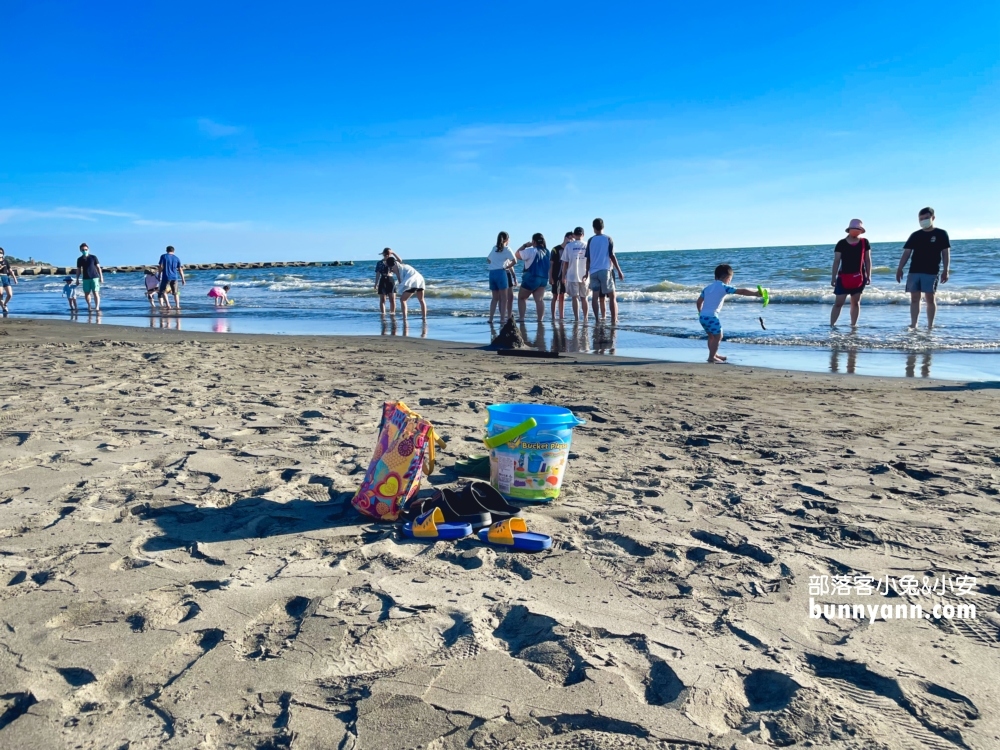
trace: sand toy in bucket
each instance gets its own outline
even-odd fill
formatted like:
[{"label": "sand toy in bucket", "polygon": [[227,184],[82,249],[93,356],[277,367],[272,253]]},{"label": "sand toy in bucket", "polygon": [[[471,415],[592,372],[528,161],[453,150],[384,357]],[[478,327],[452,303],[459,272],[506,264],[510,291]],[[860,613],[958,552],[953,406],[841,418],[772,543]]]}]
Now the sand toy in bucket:
[{"label": "sand toy in bucket", "polygon": [[502,404],[487,407],[489,415],[484,442],[490,450],[490,484],[509,499],[539,502],[547,502],[558,497],[567,466],[573,428],[586,423],[567,409],[553,406],[532,404]]}]

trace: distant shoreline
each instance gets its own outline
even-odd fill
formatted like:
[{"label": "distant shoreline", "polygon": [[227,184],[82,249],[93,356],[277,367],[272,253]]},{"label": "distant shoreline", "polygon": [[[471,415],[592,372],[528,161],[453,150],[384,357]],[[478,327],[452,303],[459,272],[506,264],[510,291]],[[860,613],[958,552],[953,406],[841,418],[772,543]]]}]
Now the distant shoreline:
[{"label": "distant shoreline", "polygon": [[[182,267],[187,271],[198,270],[229,270],[281,268],[328,267],[355,266],[355,261],[266,261],[261,262],[205,263],[186,264]],[[20,276],[53,275],[62,275],[75,274],[76,267],[56,266],[45,264],[36,264],[29,266],[22,265],[12,262]],[[127,273],[142,272],[148,269],[155,269],[155,265],[126,265],[120,266],[101,267],[104,273]]]},{"label": "distant shoreline", "polygon": [[[202,270],[245,268],[254,269],[278,267],[303,267],[348,266],[371,263],[373,266],[377,259],[365,257],[348,260],[320,261],[272,261],[201,263],[184,264],[185,269]],[[838,237],[831,241],[816,243],[805,243],[762,246],[744,246],[689,248],[668,248],[633,250],[615,250],[618,256],[637,256],[657,253],[698,252],[764,251],[778,249],[819,248],[830,248],[831,253]],[[413,256],[408,260],[416,263],[441,260],[460,260],[485,256],[485,252],[452,256]],[[34,268],[67,268],[63,266],[39,262],[29,263],[8,255],[12,265],[19,269],[23,267]],[[105,272],[132,272],[127,269],[141,271],[148,267],[154,268],[155,264],[143,264],[109,266],[104,268]],[[875,241],[871,243],[874,249],[889,246],[896,246],[901,250],[906,238]],[[964,238],[960,239],[952,237],[952,243],[981,242],[1000,242],[1000,238]],[[75,273],[75,266],[71,271]]]}]

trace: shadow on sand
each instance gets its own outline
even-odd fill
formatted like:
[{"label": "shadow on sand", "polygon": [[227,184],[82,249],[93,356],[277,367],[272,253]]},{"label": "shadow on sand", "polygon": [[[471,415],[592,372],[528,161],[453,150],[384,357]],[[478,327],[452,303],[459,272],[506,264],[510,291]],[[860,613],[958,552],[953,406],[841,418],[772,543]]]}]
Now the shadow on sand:
[{"label": "shadow on sand", "polygon": [[1000,381],[984,381],[980,382],[971,382],[962,384],[933,386],[923,387],[916,390],[939,392],[961,392],[1000,389]]},{"label": "shadow on sand", "polygon": [[[148,510],[143,517],[154,521],[164,534],[150,539],[142,547],[149,553],[188,547],[196,542],[208,543],[241,539],[257,539],[281,535],[300,534],[323,529],[363,526],[367,521],[349,504],[353,493],[342,493],[329,501],[317,501],[298,499],[283,503],[256,497],[244,498],[226,507],[198,507],[184,502]],[[358,528],[359,533],[374,540],[392,531],[393,525],[388,524],[367,529]]]}]

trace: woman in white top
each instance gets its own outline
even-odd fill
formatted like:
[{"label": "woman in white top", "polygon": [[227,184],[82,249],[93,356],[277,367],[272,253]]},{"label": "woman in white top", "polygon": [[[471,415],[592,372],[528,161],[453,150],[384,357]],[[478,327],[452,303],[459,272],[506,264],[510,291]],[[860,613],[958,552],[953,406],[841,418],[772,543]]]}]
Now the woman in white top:
[{"label": "woman in white top", "polygon": [[500,319],[503,324],[512,316],[512,295],[508,293],[510,287],[507,269],[516,265],[516,259],[512,250],[508,247],[509,237],[507,232],[501,231],[498,235],[496,244],[487,257],[487,261],[489,272],[489,285],[492,295],[488,322],[492,324],[495,311],[499,305],[500,311]]},{"label": "woman in white top", "polygon": [[426,319],[427,309],[424,297],[425,283],[423,276],[412,267],[404,263],[398,254],[390,250],[390,254],[386,259],[386,263],[390,272],[396,274],[399,281],[399,288],[402,292],[400,298],[404,321],[407,317],[407,300],[412,296],[416,296],[421,308],[422,317]]}]

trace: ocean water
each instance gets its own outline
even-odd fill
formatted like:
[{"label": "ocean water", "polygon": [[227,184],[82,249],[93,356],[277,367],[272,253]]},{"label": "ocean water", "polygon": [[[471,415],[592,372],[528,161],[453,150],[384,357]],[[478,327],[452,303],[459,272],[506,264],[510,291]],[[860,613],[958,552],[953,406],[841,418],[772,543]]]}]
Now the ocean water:
[{"label": "ocean water", "polygon": [[[828,318],[834,297],[829,282],[833,245],[619,253],[626,280],[619,285],[620,325],[575,325],[569,304],[562,325],[551,322],[547,296],[545,323],[536,325],[531,300],[522,334],[532,347],[696,362],[705,359],[706,350],[694,303],[718,263],[730,263],[735,269],[734,285],[755,288],[759,283],[772,291],[767,309],[755,298],[728,297],[721,316],[726,334],[722,349],[734,364],[866,374],[982,380],[1000,378],[1000,240],[954,241],[950,282],[939,286],[936,329],[909,330],[908,296],[894,278],[902,243],[873,243],[873,282],[863,295],[860,325],[851,331],[846,305],[838,327],[831,329]],[[425,326],[420,319],[416,299],[409,302],[411,321],[404,327],[401,315],[381,317],[373,287],[375,260],[337,267],[190,272],[182,294],[182,314],[151,314],[143,293],[142,274],[106,275],[100,321],[82,311],[79,322],[123,324],[200,331],[248,333],[403,335],[486,344],[494,331],[486,322],[490,298],[484,257],[489,247],[478,258],[407,260],[426,277],[429,315]],[[60,277],[25,277],[15,289],[12,315],[68,317]],[[206,295],[213,283],[230,283],[235,306],[216,311]]]}]

